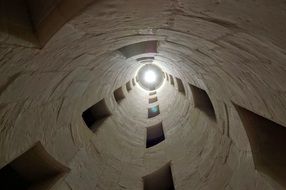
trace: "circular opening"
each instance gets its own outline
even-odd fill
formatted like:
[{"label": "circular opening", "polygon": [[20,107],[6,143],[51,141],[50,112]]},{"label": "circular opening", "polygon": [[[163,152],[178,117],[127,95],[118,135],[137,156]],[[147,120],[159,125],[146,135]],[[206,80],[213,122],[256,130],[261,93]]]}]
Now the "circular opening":
[{"label": "circular opening", "polygon": [[158,89],[162,84],[163,82],[163,73],[161,69],[157,66],[153,64],[146,64],[140,68],[137,75],[138,79],[138,84],[139,82],[140,86],[146,90],[150,90],[149,91]]},{"label": "circular opening", "polygon": [[144,74],[144,81],[147,83],[151,84],[155,82],[156,82],[156,77],[157,79],[156,73],[152,70],[147,70]]}]

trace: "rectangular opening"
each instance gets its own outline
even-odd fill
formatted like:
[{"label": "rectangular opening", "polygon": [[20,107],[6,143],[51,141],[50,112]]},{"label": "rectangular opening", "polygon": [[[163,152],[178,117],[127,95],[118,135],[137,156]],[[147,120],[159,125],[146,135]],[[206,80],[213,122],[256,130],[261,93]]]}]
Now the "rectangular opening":
[{"label": "rectangular opening", "polygon": [[174,85],[174,79],[172,75],[170,75],[170,81],[171,85],[175,86]]},{"label": "rectangular opening", "polygon": [[211,101],[208,95],[205,90],[199,88],[193,85],[189,84],[193,97],[194,102],[194,106],[200,110],[204,113],[209,117],[214,120],[216,120],[215,112]]},{"label": "rectangular opening", "polygon": [[39,41],[37,35],[35,31],[35,27],[32,21],[32,17],[30,8],[28,0],[3,0],[1,2],[0,11],[1,15],[0,30],[1,34],[0,43],[7,44],[14,44],[23,46],[28,47],[39,48]]},{"label": "rectangular opening", "polygon": [[152,64],[153,62],[153,60],[144,60],[139,63],[146,64]]},{"label": "rectangular opening", "polygon": [[159,123],[153,126],[148,127],[147,130],[146,149],[147,148],[148,148],[156,145],[165,140],[164,132],[163,129],[162,122]]},{"label": "rectangular opening", "polygon": [[285,152],[286,143],[285,139],[286,135],[286,127],[279,124],[255,113],[244,108],[238,105],[234,104],[237,111],[240,117],[249,140],[254,161],[255,167],[258,171],[262,172],[278,182],[284,187],[286,187],[286,171],[286,150]]},{"label": "rectangular opening", "polygon": [[185,95],[185,90],[182,80],[176,77],[176,79],[178,87],[178,91]]},{"label": "rectangular opening", "polygon": [[154,106],[150,108],[148,108],[148,118],[151,118],[157,116],[159,113],[160,115],[159,105],[155,105],[157,106]]},{"label": "rectangular opening", "polygon": [[70,169],[66,167],[53,158],[44,148],[40,143],[36,143],[36,145],[31,148],[2,168],[0,170],[0,190],[26,190],[31,189],[48,190],[52,188],[56,183],[70,171]]},{"label": "rectangular opening", "polygon": [[145,190],[175,190],[174,185],[171,168],[170,163],[169,163],[164,166],[150,174],[143,177],[144,189]]},{"label": "rectangular opening", "polygon": [[135,80],[133,77],[132,82],[133,86],[135,86],[136,85]]},{"label": "rectangular opening", "polygon": [[108,108],[104,99],[101,100],[83,112],[82,117],[88,127],[89,128],[94,132],[104,120],[108,118],[111,114],[111,113]]},{"label": "rectangular opening", "polygon": [[138,62],[143,61],[153,61],[154,59],[154,57],[142,57],[137,59]]},{"label": "rectangular opening", "polygon": [[125,97],[122,87],[120,87],[114,91],[114,96],[117,103],[120,103],[122,99],[123,100]]},{"label": "rectangular opening", "polygon": [[129,58],[140,54],[149,53],[157,53],[157,43],[159,43],[155,40],[153,41],[145,41],[137,43],[132,44],[121,48],[118,50],[127,58]]},{"label": "rectangular opening", "polygon": [[156,97],[150,98],[149,99],[149,104],[153,103],[158,101],[157,95]]},{"label": "rectangular opening", "polygon": [[52,0],[3,0],[1,2],[0,11],[1,15],[0,30],[1,34],[0,43],[10,44],[14,45],[14,44],[26,47],[39,48],[43,47],[56,32],[67,22],[72,18],[80,13],[88,4],[86,1],[74,1]]},{"label": "rectangular opening", "polygon": [[156,91],[152,91],[154,92],[150,92],[149,95],[151,96],[156,94]]},{"label": "rectangular opening", "polygon": [[126,88],[128,92],[132,89],[131,86],[131,84],[129,80],[126,84]]}]

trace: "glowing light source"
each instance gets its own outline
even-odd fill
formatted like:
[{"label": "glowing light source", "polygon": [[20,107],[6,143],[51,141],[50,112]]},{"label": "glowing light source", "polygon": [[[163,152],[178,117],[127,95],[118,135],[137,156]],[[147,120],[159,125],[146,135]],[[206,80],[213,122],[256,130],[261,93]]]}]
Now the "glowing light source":
[{"label": "glowing light source", "polygon": [[155,72],[151,70],[147,70],[144,75],[144,78],[145,82],[150,83],[150,84],[155,82],[157,78],[157,77]]},{"label": "glowing light source", "polygon": [[164,74],[160,67],[152,63],[144,64],[144,65],[138,69],[136,76],[137,81],[139,85],[140,88],[141,86],[144,90],[153,91],[159,88],[163,83],[164,79],[163,74]]}]

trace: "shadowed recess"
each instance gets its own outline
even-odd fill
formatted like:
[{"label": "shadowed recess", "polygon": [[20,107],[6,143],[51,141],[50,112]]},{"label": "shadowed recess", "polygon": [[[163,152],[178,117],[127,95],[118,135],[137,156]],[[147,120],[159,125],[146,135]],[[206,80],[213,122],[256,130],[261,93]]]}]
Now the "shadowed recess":
[{"label": "shadowed recess", "polygon": [[140,54],[149,53],[157,53],[157,51],[158,41],[154,40],[156,41],[145,41],[133,44],[120,48],[119,51],[127,58],[129,58]]},{"label": "shadowed recess", "polygon": [[149,127],[147,127],[147,133],[146,144],[146,148],[148,148],[156,145],[165,140],[165,137],[163,129],[162,122],[161,122],[157,124]]},{"label": "shadowed recess", "polygon": [[123,100],[125,97],[122,87],[120,87],[114,91],[114,96],[117,103],[120,103],[122,99]]},{"label": "shadowed recess", "polygon": [[185,95],[185,90],[182,80],[176,77],[176,79],[178,87],[178,91]]},{"label": "shadowed recess", "polygon": [[36,143],[32,148],[28,150],[11,162],[5,166],[0,170],[0,190],[26,190],[31,189],[48,190],[58,182],[64,175],[71,170],[57,161],[47,152],[45,150],[41,143]]},{"label": "shadowed recess", "polygon": [[135,86],[136,85],[135,80],[136,79],[132,78],[132,85]]},{"label": "shadowed recess", "polygon": [[175,86],[174,85],[174,79],[172,75],[170,73],[169,77],[170,75],[170,81],[171,85]]},{"label": "shadowed recess", "polygon": [[149,104],[153,103],[158,101],[157,95],[156,97],[150,98],[149,99]]},{"label": "shadowed recess", "polygon": [[193,85],[189,84],[189,86],[191,90],[193,96],[194,106],[200,110],[212,119],[212,120],[216,120],[215,112],[211,101],[208,95],[205,90],[199,88]]},{"label": "shadowed recess", "polygon": [[[10,39],[4,42],[10,44],[15,44],[27,47],[39,48],[43,47],[60,28],[69,20],[86,8],[87,5],[92,3],[94,0],[86,1],[75,1],[53,0],[2,0],[1,3],[0,9],[2,24],[1,22],[0,32],[3,34],[8,34]],[[20,38],[22,40],[17,40]]]},{"label": "shadowed recess", "polygon": [[111,115],[111,113],[108,108],[104,99],[103,99],[98,102],[83,112],[82,117],[88,127],[89,128],[93,131],[95,131],[104,120]]},{"label": "shadowed recess", "polygon": [[126,84],[126,90],[129,92],[132,88],[131,89],[131,84],[129,80]]},{"label": "shadowed recess", "polygon": [[271,177],[285,187],[286,187],[286,172],[285,174],[286,166],[286,143],[285,139],[286,133],[286,127],[274,122],[242,107],[238,105],[234,104],[237,111],[240,117],[248,137],[251,147],[255,168]]},{"label": "shadowed recess", "polygon": [[156,171],[148,175],[143,177],[144,185],[144,190],[173,190],[175,189],[174,186],[171,168],[170,163],[167,164]]},{"label": "shadowed recess", "polygon": [[148,61],[152,62],[154,59],[154,57],[142,57],[135,59],[139,62],[144,61]]}]

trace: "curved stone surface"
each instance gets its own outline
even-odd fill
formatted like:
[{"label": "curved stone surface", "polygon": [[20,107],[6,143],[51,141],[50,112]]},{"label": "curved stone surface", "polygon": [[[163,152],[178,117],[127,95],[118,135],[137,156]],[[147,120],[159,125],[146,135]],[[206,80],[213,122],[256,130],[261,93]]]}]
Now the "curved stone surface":
[{"label": "curved stone surface", "polygon": [[[110,0],[95,2],[65,24],[47,43],[41,50],[16,43],[8,43],[0,39],[0,169],[40,141],[48,153],[71,170],[64,179],[56,188],[61,189],[87,190],[94,189],[104,190],[123,189],[143,189],[143,177],[170,163],[175,190],[222,190],[261,189],[274,190],[285,189],[273,176],[258,169],[255,165],[249,140],[242,121],[235,107],[237,105],[284,127],[286,126],[285,114],[286,110],[285,92],[286,86],[286,49],[285,33],[286,5],[283,0],[272,2],[264,0],[258,1],[188,0],[126,0],[128,1]],[[158,101],[149,105],[149,94],[130,82],[131,90],[127,91],[125,84],[133,79],[137,70],[142,64],[142,57],[152,57],[153,64],[158,64],[164,72],[181,79],[185,90],[184,94],[178,91],[177,81],[172,85],[165,79],[162,87],[157,90]],[[82,113],[103,98],[111,114],[97,129],[95,134],[86,126],[82,118]],[[207,94],[213,106],[216,119],[214,120],[195,106],[190,84],[204,90]],[[146,149],[146,127],[154,125],[161,121],[166,139],[158,145]],[[144,41],[157,41],[157,51],[142,51],[129,57],[122,55],[122,48]],[[160,114],[153,118],[148,119],[147,108],[153,105],[160,105]],[[118,105],[114,97],[114,91],[121,86],[125,97]],[[282,142],[269,147],[283,152],[285,146]]]}]

